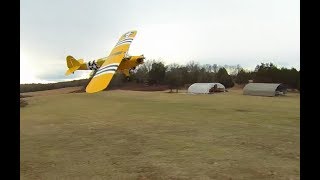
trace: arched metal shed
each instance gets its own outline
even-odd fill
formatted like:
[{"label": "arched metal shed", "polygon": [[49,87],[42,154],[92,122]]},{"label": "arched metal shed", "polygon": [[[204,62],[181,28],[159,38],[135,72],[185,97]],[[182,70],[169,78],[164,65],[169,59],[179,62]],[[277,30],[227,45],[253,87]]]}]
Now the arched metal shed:
[{"label": "arched metal shed", "polygon": [[188,93],[203,94],[215,93],[214,92],[213,90],[215,89],[216,93],[217,91],[220,92],[224,92],[225,90],[225,86],[220,83],[195,83],[191,85],[188,89]]},{"label": "arched metal shed", "polygon": [[277,83],[249,83],[244,87],[243,92],[244,95],[263,96],[274,96],[281,95],[285,94],[287,90],[285,86],[283,84]]}]

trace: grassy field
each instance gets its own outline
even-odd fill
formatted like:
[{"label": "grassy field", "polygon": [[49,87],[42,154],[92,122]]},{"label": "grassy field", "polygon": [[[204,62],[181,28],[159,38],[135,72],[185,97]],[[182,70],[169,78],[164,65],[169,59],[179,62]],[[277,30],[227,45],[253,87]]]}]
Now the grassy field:
[{"label": "grassy field", "polygon": [[234,90],[224,93],[209,95],[191,95],[180,93],[122,91],[117,90],[91,94],[81,93],[31,97],[27,98],[29,105],[20,109],[21,114],[20,145],[20,163],[21,179],[300,179],[300,94],[292,93],[282,97],[268,97],[246,96],[242,95],[242,91]]}]

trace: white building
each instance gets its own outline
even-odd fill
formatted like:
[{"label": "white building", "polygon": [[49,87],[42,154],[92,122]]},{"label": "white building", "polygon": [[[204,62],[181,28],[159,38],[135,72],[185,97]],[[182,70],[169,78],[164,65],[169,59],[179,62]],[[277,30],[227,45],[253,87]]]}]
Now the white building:
[{"label": "white building", "polygon": [[206,94],[213,93],[218,91],[219,92],[225,92],[225,86],[220,83],[193,83],[188,89],[188,93],[202,94]]}]

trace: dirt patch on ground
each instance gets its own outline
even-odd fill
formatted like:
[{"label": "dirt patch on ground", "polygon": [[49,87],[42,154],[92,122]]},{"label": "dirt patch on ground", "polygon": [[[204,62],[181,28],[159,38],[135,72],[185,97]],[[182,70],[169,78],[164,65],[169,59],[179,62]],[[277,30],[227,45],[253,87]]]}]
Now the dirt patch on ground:
[{"label": "dirt patch on ground", "polygon": [[21,93],[20,97],[21,96],[27,97],[34,96],[45,96],[49,95],[64,94],[70,93],[75,91],[83,89],[82,85],[77,87],[70,87],[57,89],[41,91],[29,92],[25,93]]},{"label": "dirt patch on ground", "polygon": [[[169,89],[167,85],[157,85],[147,86],[143,84],[129,83],[119,87],[109,87],[104,91],[117,90],[121,90],[138,91],[164,91]],[[83,93],[85,92],[85,88],[81,88],[68,92],[71,93]]]},{"label": "dirt patch on ground", "polygon": [[238,84],[235,83],[235,84],[232,88],[228,88],[232,90],[237,90],[241,89],[242,90],[246,84]]},{"label": "dirt patch on ground", "polygon": [[28,105],[27,101],[24,99],[20,98],[20,107],[26,107],[24,106]]},{"label": "dirt patch on ground", "polygon": [[27,100],[25,98],[29,97],[33,97],[29,95],[24,95],[20,94],[20,108],[23,107],[27,106],[28,104]]},{"label": "dirt patch on ground", "polygon": [[[81,86],[77,86],[79,87],[70,87],[57,89],[40,91],[23,93],[20,94],[20,97],[25,97],[40,96],[55,95],[59,94],[78,93],[85,93],[85,87]],[[130,83],[128,83],[120,87],[113,87],[105,89],[108,91],[111,90],[122,90],[141,91],[164,91],[169,89],[167,85],[155,85],[149,86],[142,84]]]},{"label": "dirt patch on ground", "polygon": [[163,91],[169,89],[167,85],[153,85],[149,86],[142,84],[126,84],[125,86],[117,88],[112,88],[110,89],[124,90],[141,91]]}]

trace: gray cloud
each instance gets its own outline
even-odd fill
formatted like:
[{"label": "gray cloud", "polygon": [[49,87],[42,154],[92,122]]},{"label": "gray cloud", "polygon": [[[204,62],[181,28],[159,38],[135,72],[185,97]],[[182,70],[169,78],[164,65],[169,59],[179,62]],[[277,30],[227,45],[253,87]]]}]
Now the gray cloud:
[{"label": "gray cloud", "polygon": [[[88,1],[80,0],[57,1],[41,0],[22,0],[20,14],[20,35],[21,52],[26,57],[22,57],[32,69],[38,78],[46,80],[62,80],[82,76],[82,71],[77,75],[65,77],[64,73],[66,69],[65,58],[68,55],[89,60],[107,56],[122,33],[132,29],[138,30],[138,34],[129,51],[133,53],[144,54],[149,58],[154,59],[162,58],[168,63],[184,63],[184,60],[193,58],[203,64],[238,64],[251,68],[265,59],[269,59],[282,66],[300,68],[300,5],[298,0],[263,0],[259,1],[249,0],[234,0],[222,1],[202,0],[196,1],[192,0],[182,1],[158,0],[150,1],[138,0],[134,1],[128,0],[111,1],[99,0]],[[26,69],[20,73],[28,73]]]}]

